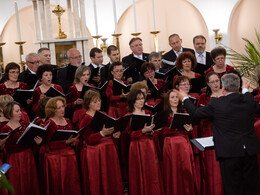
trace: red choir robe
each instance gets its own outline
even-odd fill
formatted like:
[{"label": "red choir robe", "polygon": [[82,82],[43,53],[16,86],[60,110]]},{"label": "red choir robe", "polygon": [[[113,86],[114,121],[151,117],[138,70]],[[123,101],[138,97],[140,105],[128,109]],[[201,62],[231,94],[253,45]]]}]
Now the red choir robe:
[{"label": "red choir robe", "polygon": [[[109,81],[108,85],[105,92],[107,97],[109,101],[108,115],[112,116],[113,118],[117,118],[121,117],[125,115],[127,111],[127,104],[126,99],[121,99],[119,94],[118,96],[113,95],[113,82],[111,81]],[[125,84],[127,85],[128,83],[124,81],[124,85]]]},{"label": "red choir robe", "polygon": [[[226,71],[225,71],[221,73],[217,73],[220,79],[224,74],[225,74],[232,70],[234,70],[234,68],[232,66],[228,65],[226,65]],[[205,76],[210,72],[214,71],[213,67],[215,66],[211,66],[208,70],[205,71]]]},{"label": "red choir robe", "polygon": [[170,125],[173,117],[169,117],[168,126],[163,128],[162,132],[164,136],[163,153],[164,182],[165,188],[165,194],[170,195],[193,195],[197,193],[196,180],[197,180],[194,161],[193,152],[190,143],[187,130],[182,130],[170,129]]},{"label": "red choir robe", "polygon": [[[82,137],[84,141],[84,145],[81,152],[81,169],[83,184],[84,194],[91,194],[96,195],[100,194],[107,195],[123,195],[123,187],[120,168],[118,156],[115,145],[111,136],[103,137],[100,132],[96,132],[92,129],[88,127]],[[80,123],[80,128],[81,128],[91,123],[93,117],[87,114],[85,116]]]},{"label": "red choir robe", "polygon": [[[21,145],[17,145],[16,142],[22,134],[28,125],[28,123],[23,121],[19,123],[21,124],[21,129],[8,139],[5,145],[6,155],[5,153],[6,162],[13,167],[8,171],[7,176],[15,190],[15,194],[24,195],[32,194],[39,195],[40,191],[37,173],[35,161],[33,154],[32,149]],[[9,132],[13,130],[7,124],[1,129],[1,133],[5,133]]]},{"label": "red choir robe", "polygon": [[29,88],[27,84],[22,82],[19,82],[19,87],[17,88],[12,89],[14,88],[7,88],[5,84],[6,83],[1,83],[0,86],[0,95],[8,95],[13,96],[16,90],[19,89],[28,90]]},{"label": "red choir robe", "polygon": [[[215,150],[205,150],[207,151],[200,152],[200,159],[202,183],[202,195],[220,195],[224,194],[223,188],[223,184],[220,171],[220,166],[218,161],[216,161],[215,152]],[[209,119],[202,119],[200,123],[198,129],[198,137],[208,137],[213,135],[213,133],[211,127],[211,120]],[[212,98],[204,93],[200,96],[198,103],[198,105],[203,104],[203,105],[207,105],[211,99]]]},{"label": "red choir robe", "polygon": [[[126,130],[130,136],[131,140],[129,148],[129,194],[132,195],[163,195],[164,193],[162,174],[153,137],[149,135],[142,133],[142,130],[134,131],[129,131],[130,123],[126,128]],[[151,112],[146,110],[145,114],[151,114]],[[133,114],[131,113],[127,113],[126,115]]]},{"label": "red choir robe", "polygon": [[[40,90],[40,86],[38,87],[34,90],[34,93],[32,98],[32,102],[31,104],[32,106],[32,110],[35,114],[37,112],[37,108],[39,100],[40,100],[40,96],[42,93],[41,88]],[[64,93],[62,87],[60,85],[54,84],[53,83],[53,87],[59,91],[63,93]]]},{"label": "red choir robe", "polygon": [[51,140],[56,130],[72,130],[73,128],[71,123],[69,119],[66,119],[67,125],[64,126],[58,125],[51,119],[48,119],[45,123],[46,126],[49,122],[50,123],[47,129],[45,139],[45,144],[41,147],[40,152],[40,162],[42,163],[40,167],[42,174],[44,186],[43,188],[44,194],[49,195],[57,194],[68,195],[81,195],[81,190],[79,172],[78,166],[74,149],[70,146],[65,143],[66,140],[56,141]]}]

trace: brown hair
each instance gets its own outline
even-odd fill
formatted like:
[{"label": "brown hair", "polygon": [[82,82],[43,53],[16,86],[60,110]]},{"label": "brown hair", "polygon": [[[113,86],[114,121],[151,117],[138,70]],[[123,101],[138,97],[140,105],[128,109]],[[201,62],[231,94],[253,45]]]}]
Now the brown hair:
[{"label": "brown hair", "polygon": [[[134,105],[137,99],[137,97],[140,93],[142,96],[143,94],[144,100],[146,96],[145,95],[141,90],[134,90],[130,91],[130,92],[127,98],[128,108],[128,112],[131,112],[131,114],[134,110]],[[142,110],[144,107],[143,105],[143,107]]]},{"label": "brown hair", "polygon": [[130,91],[136,90],[140,90],[144,88],[144,90],[145,88],[147,92],[148,91],[148,87],[146,83],[142,82],[138,81],[140,82],[137,82],[133,84],[132,85],[130,89]]},{"label": "brown hair", "polygon": [[[173,114],[171,108],[170,101],[169,103],[170,93],[173,92],[173,89],[172,89],[168,91],[164,98],[164,111],[168,111],[169,113]],[[183,113],[184,111],[184,109],[182,105],[182,102],[179,100],[177,107],[177,112],[179,113]]]},{"label": "brown hair", "polygon": [[102,53],[102,50],[96,47],[95,47],[91,49],[89,55],[90,53],[90,57],[95,58],[95,54],[98,53]]},{"label": "brown hair", "polygon": [[83,66],[79,66],[76,70],[74,78],[74,82],[76,83],[80,83],[80,78],[83,74],[84,72],[88,70],[90,74],[91,77],[91,71],[89,67],[85,65],[81,65]]},{"label": "brown hair", "polygon": [[46,117],[50,117],[49,118],[54,116],[55,114],[55,112],[57,108],[57,103],[58,101],[62,101],[65,107],[66,107],[66,99],[60,96],[56,96],[58,97],[50,98],[48,101],[45,107],[45,111]]},{"label": "brown hair", "polygon": [[130,47],[132,43],[138,40],[140,40],[142,43],[142,39],[138,37],[136,37],[132,38],[129,42],[129,45]]},{"label": "brown hair", "polygon": [[9,71],[12,69],[18,69],[20,73],[20,67],[17,63],[13,62],[11,62],[7,64],[5,68],[5,70],[4,77],[2,77],[6,80],[5,81],[9,80]]},{"label": "brown hair", "polygon": [[176,61],[175,65],[178,70],[179,68],[179,70],[183,68],[182,62],[186,59],[190,59],[192,64],[191,65],[191,69],[194,70],[196,68],[197,64],[196,58],[195,58],[194,54],[190,53],[192,52],[186,51],[188,52],[183,52],[180,54],[178,56],[176,60]]},{"label": "brown hair", "polygon": [[47,96],[43,98],[39,100],[39,102],[37,108],[37,115],[41,118],[45,118],[46,116],[45,109],[46,105],[50,98],[51,97],[47,97]]},{"label": "brown hair", "polygon": [[215,60],[216,57],[220,55],[222,55],[226,56],[226,49],[224,47],[218,46],[219,47],[215,47],[213,50],[212,49],[210,54],[212,58],[213,59]]},{"label": "brown hair", "polygon": [[112,76],[111,71],[113,71],[114,67],[122,65],[123,67],[123,63],[121,62],[112,62],[114,63],[110,64],[108,68],[109,68],[108,76],[108,80],[112,80],[113,78],[113,74]]},{"label": "brown hair", "polygon": [[144,76],[144,74],[147,70],[148,72],[148,69],[150,69],[154,71],[155,71],[155,67],[153,63],[146,62],[142,64],[140,70],[141,75]]},{"label": "brown hair", "polygon": [[99,98],[101,98],[100,94],[97,90],[93,89],[90,89],[84,94],[84,98],[82,106],[87,110],[89,109],[89,106],[92,101],[97,98],[101,99]]},{"label": "brown hair", "polygon": [[193,40],[193,44],[195,44],[195,40],[200,38],[204,40],[205,40],[205,44],[206,42],[206,38],[202,35],[198,35],[194,37]]},{"label": "brown hair", "polygon": [[[175,89],[179,89],[179,84],[183,81],[189,80],[187,81],[191,82],[190,81],[189,77],[185,76],[179,76],[175,79],[174,84],[174,89]],[[177,87],[178,85],[178,88]]]},{"label": "brown hair", "polygon": [[43,76],[44,72],[51,72],[53,76],[53,67],[49,64],[45,64],[40,66],[39,66],[36,72],[36,74],[38,77],[38,78],[42,79],[42,74]]},{"label": "brown hair", "polygon": [[14,101],[13,97],[9,95],[0,95],[0,106],[3,110],[7,103],[8,103],[12,101]]},{"label": "brown hair", "polygon": [[13,102],[8,102],[4,108],[3,111],[3,113],[5,117],[6,118],[10,120],[13,116],[13,110],[15,105],[19,105],[17,106],[21,107],[19,103],[15,101],[11,101]]}]

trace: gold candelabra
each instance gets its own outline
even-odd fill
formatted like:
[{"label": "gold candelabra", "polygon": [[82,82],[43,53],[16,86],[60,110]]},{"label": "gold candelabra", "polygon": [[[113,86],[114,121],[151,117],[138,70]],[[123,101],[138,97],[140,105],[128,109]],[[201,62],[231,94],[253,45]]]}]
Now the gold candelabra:
[{"label": "gold candelabra", "polygon": [[223,35],[220,33],[219,32],[220,29],[213,29],[213,32],[215,32],[215,39],[217,45],[222,39]]},{"label": "gold candelabra", "polygon": [[3,55],[2,46],[6,44],[7,43],[0,42],[0,65],[3,71],[4,68],[3,57]]},{"label": "gold candelabra", "polygon": [[99,42],[99,38],[103,37],[101,35],[97,35],[95,36],[91,36],[96,39],[96,47],[99,48],[100,48]]},{"label": "gold candelabra", "polygon": [[106,42],[107,38],[104,38],[100,39],[104,42],[100,45],[101,50],[106,53],[107,52],[107,48],[108,46]]},{"label": "gold candelabra", "polygon": [[142,33],[132,33],[130,34],[136,37],[137,37]]},{"label": "gold candelabra", "polygon": [[65,9],[64,9],[59,5],[57,5],[53,11],[52,9],[52,13],[54,13],[58,18],[59,35],[60,36],[56,37],[56,39],[63,39],[67,38],[67,36],[61,29],[61,17],[65,11]]},{"label": "gold candelabra", "polygon": [[150,33],[154,35],[154,48],[156,52],[159,52],[159,46],[158,35],[157,34],[161,32],[159,31],[151,31]]},{"label": "gold candelabra", "polygon": [[115,44],[117,47],[120,52],[120,45],[119,40],[119,36],[123,35],[119,33],[115,34],[112,34],[113,37],[115,37]]},{"label": "gold candelabra", "polygon": [[24,57],[23,48],[23,44],[27,43],[24,41],[18,41],[20,42],[15,42],[15,44],[19,45],[20,60],[20,64],[21,64],[23,72],[25,69],[25,64]]}]

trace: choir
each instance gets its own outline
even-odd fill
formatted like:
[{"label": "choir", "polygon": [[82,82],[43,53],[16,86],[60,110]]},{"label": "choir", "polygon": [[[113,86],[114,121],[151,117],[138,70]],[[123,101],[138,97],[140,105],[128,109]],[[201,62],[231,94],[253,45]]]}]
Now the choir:
[{"label": "choir", "polygon": [[[201,152],[189,142],[191,138],[205,137],[212,136],[211,123],[210,119],[188,122],[180,129],[170,127],[175,113],[187,113],[176,93],[172,88],[186,92],[198,107],[208,104],[211,98],[217,98],[222,96],[220,77],[235,68],[225,64],[226,50],[221,47],[213,49],[211,53],[213,64],[202,75],[196,71],[197,60],[193,50],[181,47],[181,40],[177,34],[173,34],[168,39],[173,49],[164,56],[153,51],[151,56],[143,52],[141,38],[133,38],[129,44],[133,53],[125,57],[121,63],[118,57],[106,66],[102,64],[103,60],[102,51],[97,48],[92,49],[90,55],[92,62],[89,66],[82,64],[81,55],[77,49],[73,48],[68,51],[69,65],[55,70],[51,64],[39,64],[39,58],[38,54],[30,53],[26,58],[28,64],[37,65],[32,71],[28,65],[28,70],[20,74],[20,66],[12,62],[6,65],[3,81],[0,85],[0,165],[4,162],[11,164],[13,168],[6,174],[13,186],[16,194],[77,195],[123,194],[127,193],[133,195],[207,195],[220,195],[224,194],[219,164],[216,160],[214,150]],[[128,123],[117,132],[114,127],[108,127],[105,121],[100,121],[103,125],[101,130],[91,122],[97,112],[105,113],[116,120],[126,116],[130,117]],[[47,129],[43,136],[33,136],[33,147],[16,144],[18,139],[26,133],[30,122]],[[198,77],[202,77],[207,85],[195,93],[190,93],[191,89],[196,87],[191,85],[191,80]],[[155,115],[162,112],[166,113],[168,122],[156,130],[154,122]],[[151,115],[151,123],[140,120],[139,129],[132,128],[133,116],[142,117]],[[25,75],[36,75],[39,80],[35,89],[29,89]],[[15,102],[13,97],[18,89],[29,95],[25,105],[16,97]],[[165,73],[173,68],[179,69],[175,75],[167,75],[165,79],[156,78],[156,73]],[[50,88],[60,91],[60,95],[46,95]],[[119,50],[114,45],[112,52]],[[203,35],[195,38],[203,40]],[[36,58],[35,62],[30,62],[31,58]],[[256,98],[259,97],[259,86],[257,92]],[[176,64],[172,56],[176,56]]]}]

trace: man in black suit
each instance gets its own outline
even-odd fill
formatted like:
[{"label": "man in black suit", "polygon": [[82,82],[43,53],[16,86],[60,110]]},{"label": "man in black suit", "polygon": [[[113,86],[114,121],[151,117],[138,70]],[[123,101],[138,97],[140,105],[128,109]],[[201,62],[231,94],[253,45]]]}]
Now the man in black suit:
[{"label": "man in black suit", "polygon": [[93,84],[98,87],[100,83],[102,83],[107,80],[105,71],[106,71],[103,64],[103,54],[102,50],[96,47],[95,47],[90,50],[90,56],[91,62],[89,65],[90,71],[91,69],[91,76],[89,82],[89,83]]},{"label": "man in black suit", "polygon": [[26,57],[26,64],[28,68],[24,71],[20,73],[18,79],[19,81],[27,83],[28,86],[31,90],[33,88],[35,84],[38,79],[36,75],[36,72],[40,64],[40,58],[38,54],[34,53],[29,53]]},{"label": "man in black suit", "polygon": [[69,87],[73,85],[74,78],[76,70],[82,63],[82,56],[80,53],[80,51],[75,48],[72,48],[67,51],[67,57],[69,64],[66,66],[58,70],[57,75],[57,84],[61,85],[61,86],[63,89],[65,94],[66,94],[69,88]]},{"label": "man in black suit", "polygon": [[224,191],[226,195],[254,195],[258,194],[258,170],[257,155],[260,145],[254,129],[254,117],[259,108],[259,105],[255,98],[248,92],[248,88],[251,82],[247,81],[243,82],[243,89],[242,94],[239,93],[240,81],[239,77],[232,73],[224,75],[221,79],[223,88],[223,96],[218,98],[211,98],[210,102],[205,106],[197,109],[191,102],[186,94],[182,91],[178,92],[179,99],[183,101],[185,107],[190,115],[197,118],[211,118],[212,120],[213,139],[215,147],[216,158],[220,163],[221,174],[224,186]]},{"label": "man in black suit", "polygon": [[[135,62],[135,66],[133,70],[133,71],[130,72],[133,74],[128,75],[127,78],[128,83],[132,83],[140,80],[140,76],[139,71],[141,70],[137,70],[140,68],[142,62],[147,62],[149,54],[147,53],[143,53],[143,48],[142,39],[138,37],[135,37],[130,40],[129,45],[132,52],[132,53],[127,56],[123,57],[122,60],[123,63],[127,65],[126,66],[125,68],[131,66],[129,65],[133,65]],[[139,67],[136,67],[137,66]]]},{"label": "man in black suit", "polygon": [[53,68],[53,76],[52,83],[57,83],[57,73],[60,68],[59,66],[51,64],[51,53],[49,48],[43,47],[44,48],[40,48],[37,52],[38,56],[39,54],[40,60],[40,65],[46,64],[50,64]]},{"label": "man in black suit", "polygon": [[108,80],[109,68],[110,64],[112,64],[114,62],[119,62],[120,60],[120,54],[118,48],[114,45],[110,45],[107,49],[107,56],[109,57],[110,61],[109,63],[104,66],[105,70],[105,76]]},{"label": "man in black suit", "polygon": [[193,42],[195,51],[195,56],[197,60],[197,66],[195,70],[194,71],[203,75],[204,75],[204,71],[211,67],[214,63],[211,57],[210,52],[205,51],[206,47],[206,38],[202,35],[198,35],[193,38]]},{"label": "man in black suit", "polygon": [[178,34],[173,34],[169,36],[168,41],[169,39],[169,44],[172,48],[172,49],[163,55],[163,62],[167,64],[174,65],[177,57],[178,57],[179,54],[185,51],[189,51],[194,54],[194,50],[189,48],[183,48],[182,45],[182,40]]}]

